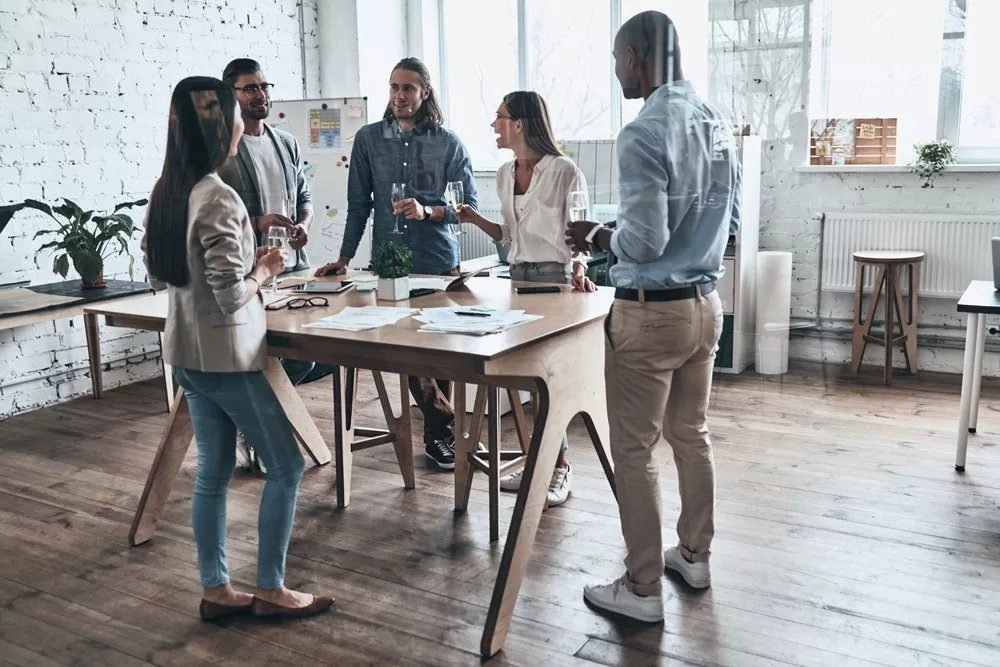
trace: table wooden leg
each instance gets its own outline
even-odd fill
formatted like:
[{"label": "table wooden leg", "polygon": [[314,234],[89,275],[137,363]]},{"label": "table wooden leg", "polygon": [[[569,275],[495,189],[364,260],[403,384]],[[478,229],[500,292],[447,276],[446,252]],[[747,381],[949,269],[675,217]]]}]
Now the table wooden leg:
[{"label": "table wooden leg", "polygon": [[332,460],[331,452],[301,398],[277,358],[269,357],[265,375],[276,397],[281,404],[293,430],[300,441],[304,449],[316,465],[324,465]]},{"label": "table wooden leg", "polygon": [[975,381],[974,374],[976,353],[979,346],[979,338],[985,334],[982,330],[982,315],[977,313],[969,313],[967,321],[967,330],[964,357],[960,408],[957,443],[955,468],[959,471],[965,471],[967,445],[972,404],[973,388]]},{"label": "table wooden leg", "polygon": [[102,398],[103,391],[101,357],[100,331],[98,315],[85,312],[83,316],[86,340],[88,351],[93,393],[94,398]]},{"label": "table wooden leg", "polygon": [[129,543],[134,546],[148,541],[154,533],[158,520],[169,497],[173,484],[193,437],[193,429],[187,402],[182,389],[178,389],[174,402],[174,407],[169,417],[167,427],[164,431],[130,528]]},{"label": "table wooden leg", "polygon": [[499,409],[499,395],[500,391],[497,387],[491,386],[483,389],[488,391],[487,405],[488,417],[487,426],[489,507],[490,535],[490,542],[499,540],[499,491],[500,442],[499,433],[500,418]]},{"label": "table wooden leg", "polygon": [[896,278],[897,270],[896,265],[890,265],[886,270],[886,281],[884,307],[885,330],[884,335],[884,358],[885,364],[883,372],[884,385],[891,384],[894,331],[893,330],[894,323],[893,316],[895,305],[897,282]]},{"label": "table wooden leg", "polygon": [[158,340],[161,353],[161,360],[163,371],[167,409],[169,413],[173,409],[175,388],[173,378],[172,367],[163,360],[163,343],[162,339],[163,335],[161,332],[157,332]]},{"label": "table wooden leg", "polygon": [[404,482],[404,488],[409,489],[415,488],[415,478],[409,398],[408,376],[398,375],[401,395],[400,406],[400,414],[396,415],[392,407],[381,371],[372,371],[373,377],[386,422],[389,433],[393,438],[392,442],[397,460]]},{"label": "table wooden leg", "polygon": [[337,506],[343,508],[350,504],[351,475],[353,462],[352,444],[354,439],[354,402],[357,379],[357,368],[337,367],[333,375],[334,429],[334,448],[337,471]]},{"label": "table wooden leg", "polygon": [[456,382],[454,392],[454,406],[456,417],[455,432],[455,512],[462,512],[466,510],[471,492],[473,469],[469,458],[477,452],[486,408],[488,391],[486,386],[478,386],[471,418],[466,414],[466,395],[464,383]]}]

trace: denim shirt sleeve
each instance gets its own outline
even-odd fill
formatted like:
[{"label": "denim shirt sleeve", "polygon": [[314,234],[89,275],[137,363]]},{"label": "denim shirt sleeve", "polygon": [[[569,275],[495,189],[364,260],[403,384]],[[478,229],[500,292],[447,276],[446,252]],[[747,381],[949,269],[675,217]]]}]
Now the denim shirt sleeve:
[{"label": "denim shirt sleeve", "polygon": [[662,256],[670,237],[668,222],[668,193],[669,177],[663,157],[664,145],[657,145],[655,137],[646,129],[634,123],[623,128],[619,135],[617,143],[620,176],[619,181],[620,197],[618,224],[611,241],[612,252],[618,257],[634,263],[643,263],[652,261]]},{"label": "denim shirt sleeve", "polygon": [[368,138],[368,134],[363,127],[356,136],[351,155],[348,182],[348,210],[340,256],[353,258],[362,238],[373,207],[373,192],[374,188]]},{"label": "denim shirt sleeve", "polygon": [[[454,155],[447,168],[447,181],[460,181],[463,185],[464,203],[478,210],[477,192],[474,174],[469,153],[463,143],[455,136],[456,145]],[[444,218],[443,222],[450,224],[460,224],[454,211],[450,206],[445,206]]]}]

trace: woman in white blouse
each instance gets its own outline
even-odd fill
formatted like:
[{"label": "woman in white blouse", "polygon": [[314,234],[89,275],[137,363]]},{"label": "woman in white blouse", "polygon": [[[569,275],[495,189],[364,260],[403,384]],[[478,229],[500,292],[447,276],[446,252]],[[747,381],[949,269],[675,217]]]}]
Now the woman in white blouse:
[{"label": "woman in white blouse", "polygon": [[[490,221],[468,205],[459,206],[457,214],[460,221],[474,224],[497,241],[509,246],[507,258],[512,280],[570,284],[577,290],[595,292],[597,287],[586,277],[586,257],[578,255],[574,256],[565,243],[565,228],[570,219],[568,196],[572,191],[587,191],[584,175],[576,165],[560,151],[554,139],[546,103],[539,94],[529,91],[517,91],[506,95],[498,108],[492,126],[497,136],[497,147],[514,151],[515,159],[503,165],[497,172],[497,192],[501,202],[502,222]],[[564,503],[570,491],[571,469],[567,455],[568,444],[565,437],[548,493],[548,506]],[[500,485],[503,490],[517,491],[522,478],[519,472],[501,479]]]}]

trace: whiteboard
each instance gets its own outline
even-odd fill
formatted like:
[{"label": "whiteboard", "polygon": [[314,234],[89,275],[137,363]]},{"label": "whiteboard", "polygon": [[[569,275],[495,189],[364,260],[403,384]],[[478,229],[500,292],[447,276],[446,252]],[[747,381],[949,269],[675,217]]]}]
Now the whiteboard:
[{"label": "whiteboard", "polygon": [[[298,100],[274,100],[268,122],[274,127],[292,134],[298,141],[303,168],[311,190],[314,215],[310,230],[310,238],[306,249],[313,268],[335,260],[339,257],[346,222],[348,173],[355,134],[367,123],[367,97],[341,98]],[[364,268],[369,264],[371,255],[371,224],[369,224],[351,265],[355,268]]]}]

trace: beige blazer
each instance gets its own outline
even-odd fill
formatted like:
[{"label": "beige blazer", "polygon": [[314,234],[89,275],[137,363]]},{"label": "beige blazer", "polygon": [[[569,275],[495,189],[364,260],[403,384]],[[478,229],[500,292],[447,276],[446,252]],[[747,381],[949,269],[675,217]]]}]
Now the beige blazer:
[{"label": "beige blazer", "polygon": [[[209,372],[263,371],[267,364],[265,311],[259,294],[248,300],[244,278],[254,267],[255,241],[246,208],[234,190],[213,173],[200,180],[191,191],[188,203],[187,256],[191,280],[183,287],[167,285],[150,274],[149,279],[155,289],[167,288],[169,306],[163,341],[163,356],[165,363],[184,368]],[[141,243],[148,273],[145,232]]]}]

